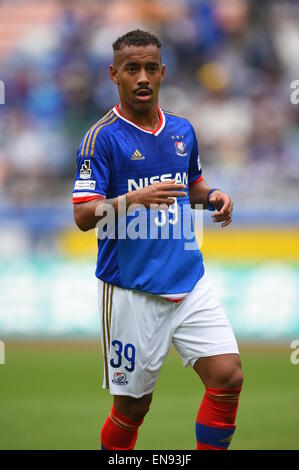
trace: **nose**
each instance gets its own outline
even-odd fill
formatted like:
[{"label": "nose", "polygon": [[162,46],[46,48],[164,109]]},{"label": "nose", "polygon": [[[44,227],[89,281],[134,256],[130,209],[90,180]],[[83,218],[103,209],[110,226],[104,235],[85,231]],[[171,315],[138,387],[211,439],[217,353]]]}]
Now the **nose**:
[{"label": "nose", "polygon": [[148,85],[149,83],[148,76],[147,78],[146,70],[142,68],[141,67],[138,77],[138,86],[143,85]]}]

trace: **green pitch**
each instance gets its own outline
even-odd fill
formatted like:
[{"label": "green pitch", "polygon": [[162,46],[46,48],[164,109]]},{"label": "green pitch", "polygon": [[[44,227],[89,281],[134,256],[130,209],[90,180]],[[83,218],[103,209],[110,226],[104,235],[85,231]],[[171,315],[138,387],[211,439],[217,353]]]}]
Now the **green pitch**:
[{"label": "green pitch", "polygon": [[[99,346],[94,343],[61,343],[19,344],[6,342],[6,365],[0,365],[0,449],[99,449],[99,430],[111,406],[111,398],[108,392],[101,389],[102,373],[102,358]],[[290,345],[264,348],[240,346],[245,380],[238,416],[238,427],[230,449],[299,449],[299,365],[290,364]],[[162,370],[155,392],[151,410],[140,431],[136,449],[195,449],[194,422],[204,389],[191,368],[184,369],[176,352],[171,352]]]}]

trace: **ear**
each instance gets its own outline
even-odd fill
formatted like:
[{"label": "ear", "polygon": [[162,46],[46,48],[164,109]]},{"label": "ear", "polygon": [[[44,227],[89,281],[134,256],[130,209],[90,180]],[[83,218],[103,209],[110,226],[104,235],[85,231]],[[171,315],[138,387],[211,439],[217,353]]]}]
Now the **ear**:
[{"label": "ear", "polygon": [[112,65],[110,65],[109,70],[111,80],[113,81],[115,85],[118,85],[119,84],[118,77],[118,72],[116,68]]}]

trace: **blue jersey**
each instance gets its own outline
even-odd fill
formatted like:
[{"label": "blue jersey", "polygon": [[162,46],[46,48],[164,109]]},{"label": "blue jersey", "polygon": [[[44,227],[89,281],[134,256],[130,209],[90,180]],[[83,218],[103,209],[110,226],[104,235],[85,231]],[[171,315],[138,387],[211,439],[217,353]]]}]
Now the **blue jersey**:
[{"label": "blue jersey", "polygon": [[[186,183],[187,197],[176,198],[175,203],[168,211],[142,208],[121,218],[116,217],[114,234],[106,233],[106,237],[98,237],[98,253],[96,275],[99,279],[120,287],[134,289],[161,296],[176,301],[185,297],[193,288],[204,272],[202,255],[196,244],[196,249],[186,249],[186,244],[196,243],[189,200],[189,187],[202,179],[196,134],[189,121],[159,108],[160,124],[158,128],[152,131],[144,129],[123,117],[117,105],[89,130],[82,141],[77,154],[77,167],[73,191],[73,203],[85,202],[97,198],[113,198],[157,182],[175,179],[177,183]],[[191,228],[187,237],[182,227],[187,225]]]}]

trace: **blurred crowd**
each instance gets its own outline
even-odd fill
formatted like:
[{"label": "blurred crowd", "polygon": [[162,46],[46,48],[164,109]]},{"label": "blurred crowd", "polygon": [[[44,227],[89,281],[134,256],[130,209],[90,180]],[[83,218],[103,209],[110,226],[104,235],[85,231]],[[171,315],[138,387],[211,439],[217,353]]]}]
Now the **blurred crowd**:
[{"label": "blurred crowd", "polygon": [[[299,179],[299,105],[290,104],[291,82],[299,78],[299,2],[295,0],[112,0],[108,3],[102,0],[37,2],[29,1],[0,2],[0,78],[5,84],[5,105],[0,105],[0,186],[1,204],[5,201],[25,204],[29,202],[66,201],[70,203],[77,147],[88,128],[118,102],[117,90],[109,78],[108,67],[112,60],[112,42],[123,33],[139,27],[156,33],[162,42],[162,57],[166,66],[167,76],[161,90],[160,105],[165,109],[187,117],[196,129],[205,177],[212,186],[224,187],[243,207],[265,207],[299,205],[295,197]],[[8,47],[4,32],[8,30],[19,31],[12,46]],[[5,30],[1,28],[1,21],[7,25]]]}]

